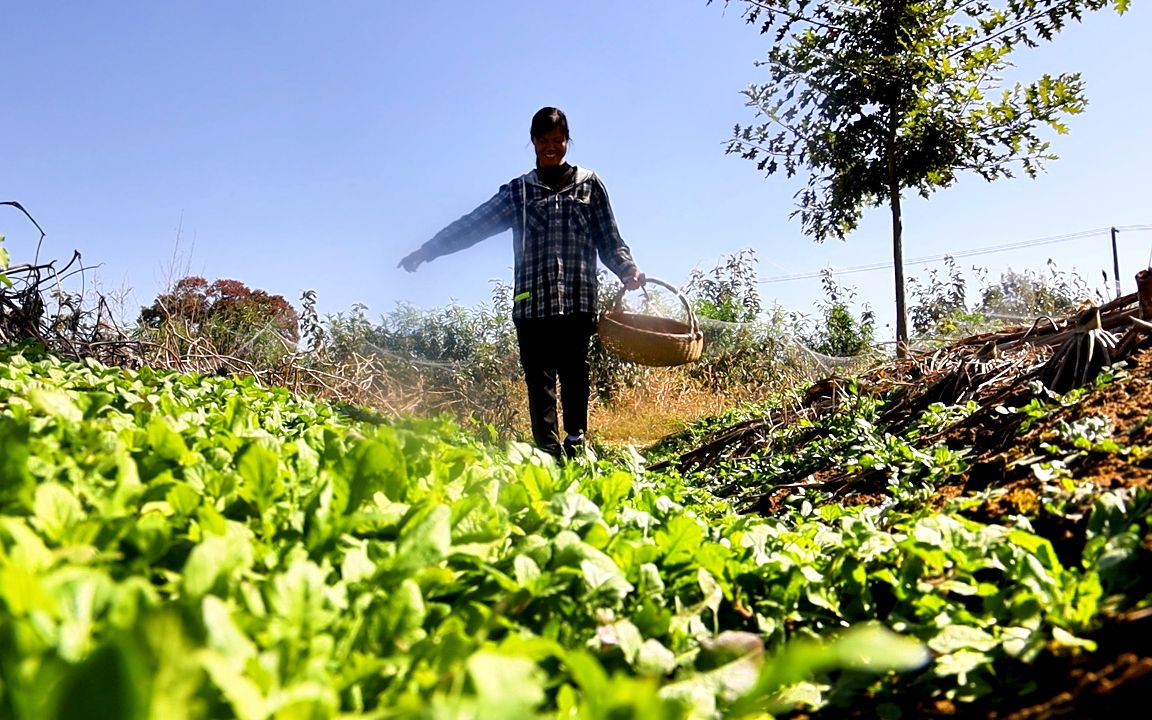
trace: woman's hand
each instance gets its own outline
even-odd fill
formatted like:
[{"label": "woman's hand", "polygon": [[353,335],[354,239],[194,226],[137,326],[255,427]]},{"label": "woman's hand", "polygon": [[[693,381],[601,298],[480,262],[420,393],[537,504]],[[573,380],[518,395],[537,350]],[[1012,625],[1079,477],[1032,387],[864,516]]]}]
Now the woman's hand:
[{"label": "woman's hand", "polygon": [[646,277],[644,273],[640,272],[638,268],[634,268],[631,275],[630,275],[621,279],[626,290],[634,290],[643,286],[646,281]]},{"label": "woman's hand", "polygon": [[429,260],[425,251],[422,247],[406,256],[398,263],[397,267],[405,269],[408,272],[415,272],[419,265]]}]

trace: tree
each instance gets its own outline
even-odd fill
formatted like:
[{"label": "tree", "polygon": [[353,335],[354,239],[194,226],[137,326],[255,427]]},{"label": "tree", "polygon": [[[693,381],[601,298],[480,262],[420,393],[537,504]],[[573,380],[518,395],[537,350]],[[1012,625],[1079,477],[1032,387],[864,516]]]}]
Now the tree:
[{"label": "tree", "polygon": [[1063,135],[1066,117],[1081,112],[1086,105],[1080,74],[1045,75],[1033,82],[1002,89],[1002,73],[1010,67],[1009,56],[1017,48],[1052,40],[1069,20],[1080,21],[1083,13],[1111,6],[1123,14],[1129,0],[858,0],[850,4],[804,0],[725,0],[725,7],[735,1],[745,6],[744,19],[775,38],[766,60],[769,80],[746,88],[747,105],[757,111],[754,124],[736,126],[726,151],[756,162],[768,175],[783,171],[790,178],[804,166],[809,170],[808,184],[795,195],[802,224],[817,242],[844,238],[858,226],[864,207],[887,205],[891,212],[898,354],[905,355],[908,336],[905,304],[901,199],[908,189],[926,198],[935,190],[952,185],[964,170],[991,181],[1021,172],[1033,178],[1046,161],[1057,159],[1040,133],[1046,129]]},{"label": "tree", "polygon": [[189,276],[178,280],[169,292],[160,294],[151,306],[142,308],[138,321],[141,326],[156,329],[177,325],[180,332],[210,339],[219,352],[266,359],[269,352],[276,354],[276,345],[282,349],[285,343],[295,344],[299,340],[298,313],[282,296],[270,294],[262,290],[251,290],[241,282],[229,279],[219,279],[209,284],[203,277]]}]

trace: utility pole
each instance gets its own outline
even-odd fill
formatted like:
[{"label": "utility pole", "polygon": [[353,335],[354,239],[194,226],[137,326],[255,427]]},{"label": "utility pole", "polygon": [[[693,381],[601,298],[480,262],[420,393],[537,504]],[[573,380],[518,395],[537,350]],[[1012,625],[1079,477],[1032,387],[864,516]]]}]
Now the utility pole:
[{"label": "utility pole", "polygon": [[1113,258],[1114,270],[1114,277],[1116,296],[1118,300],[1121,296],[1121,290],[1119,270],[1118,252],[1117,247],[1117,238],[1118,230],[1114,225],[1111,229],[1111,237]]}]

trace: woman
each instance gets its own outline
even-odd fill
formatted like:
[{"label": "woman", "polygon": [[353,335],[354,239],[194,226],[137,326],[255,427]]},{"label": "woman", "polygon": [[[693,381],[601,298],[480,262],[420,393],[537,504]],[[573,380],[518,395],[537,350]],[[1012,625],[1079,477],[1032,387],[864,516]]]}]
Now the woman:
[{"label": "woman", "polygon": [[[533,437],[536,446],[557,457],[575,455],[582,446],[587,425],[589,393],[588,344],[596,329],[597,256],[631,291],[645,282],[619,232],[603,182],[592,171],[565,163],[570,136],[566,115],[555,107],[544,107],[533,116],[529,132],[536,156],[536,169],[503,185],[491,199],[441,230],[420,248],[403,258],[398,266],[412,273],[424,262],[460,250],[507,230],[513,230],[514,260],[513,318],[527,390]],[[561,441],[555,394],[559,378],[565,438]]]}]

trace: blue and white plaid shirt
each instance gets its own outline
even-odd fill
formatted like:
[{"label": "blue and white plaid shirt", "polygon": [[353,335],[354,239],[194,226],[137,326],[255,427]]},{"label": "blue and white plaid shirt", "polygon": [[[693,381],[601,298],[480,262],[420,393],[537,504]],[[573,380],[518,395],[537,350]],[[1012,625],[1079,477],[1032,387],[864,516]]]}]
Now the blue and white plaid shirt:
[{"label": "blue and white plaid shirt", "polygon": [[550,188],[540,180],[534,170],[503,185],[491,199],[447,226],[424,245],[429,259],[461,250],[512,228],[515,260],[513,317],[519,319],[597,311],[597,256],[617,277],[625,278],[636,268],[629,248],[620,235],[604,184],[594,172],[576,166],[572,182],[557,191]]}]

